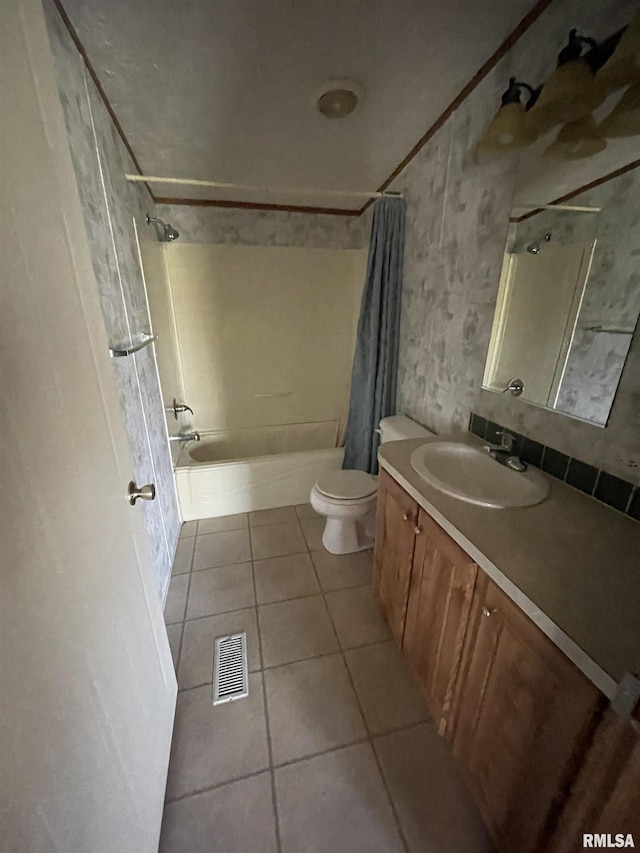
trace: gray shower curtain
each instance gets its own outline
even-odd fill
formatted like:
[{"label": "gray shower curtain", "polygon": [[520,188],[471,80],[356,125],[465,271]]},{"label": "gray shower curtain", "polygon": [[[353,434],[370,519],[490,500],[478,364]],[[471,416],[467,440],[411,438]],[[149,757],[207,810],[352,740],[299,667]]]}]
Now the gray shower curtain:
[{"label": "gray shower curtain", "polygon": [[365,284],[361,305],[352,373],[349,413],[346,434],[343,468],[359,469],[376,474],[378,469],[377,456],[379,437],[375,431],[381,419],[395,413],[405,221],[405,202],[400,198],[381,198],[375,202]]}]

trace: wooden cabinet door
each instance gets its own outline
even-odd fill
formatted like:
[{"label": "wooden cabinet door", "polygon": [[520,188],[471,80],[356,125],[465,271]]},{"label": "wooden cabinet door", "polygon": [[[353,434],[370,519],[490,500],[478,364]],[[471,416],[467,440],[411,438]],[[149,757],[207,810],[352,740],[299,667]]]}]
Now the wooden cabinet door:
[{"label": "wooden cabinet door", "polygon": [[475,799],[500,850],[522,853],[544,850],[551,822],[564,799],[576,765],[594,728],[602,695],[506,595],[481,572],[465,647],[456,711],[454,752],[467,776]]},{"label": "wooden cabinet door", "polygon": [[441,734],[446,734],[455,683],[459,667],[477,573],[477,565],[438,524],[420,509],[418,527],[420,531],[416,538],[403,645],[406,655],[418,679],[428,706]]},{"label": "wooden cabinet door", "polygon": [[608,709],[596,731],[557,826],[556,831],[549,849],[549,853],[576,853],[585,849],[583,843],[583,834],[610,834],[615,838],[616,834],[631,835],[637,847],[640,840],[640,727],[636,721],[618,716],[614,711]]},{"label": "wooden cabinet door", "polygon": [[418,505],[393,479],[387,472],[381,471],[378,494],[374,564],[373,590],[395,639],[400,647],[402,644],[414,549],[415,535],[418,513]]}]

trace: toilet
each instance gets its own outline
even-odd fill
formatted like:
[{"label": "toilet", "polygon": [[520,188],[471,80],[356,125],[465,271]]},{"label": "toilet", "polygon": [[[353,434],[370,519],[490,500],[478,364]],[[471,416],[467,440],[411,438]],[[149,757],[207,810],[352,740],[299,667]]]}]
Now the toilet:
[{"label": "toilet", "polygon": [[[327,518],[322,538],[325,549],[333,554],[347,554],[371,548],[374,542],[377,487],[377,477],[359,470],[341,470],[323,474],[313,486],[310,497],[311,505],[317,513]],[[381,443],[412,438],[433,436],[430,431],[403,415],[397,415],[381,419],[380,426]]]}]

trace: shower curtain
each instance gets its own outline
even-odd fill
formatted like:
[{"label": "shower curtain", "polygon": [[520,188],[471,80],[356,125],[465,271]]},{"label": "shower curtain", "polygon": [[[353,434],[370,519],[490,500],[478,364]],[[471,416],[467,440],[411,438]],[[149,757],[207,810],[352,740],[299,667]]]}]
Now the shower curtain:
[{"label": "shower curtain", "polygon": [[395,413],[402,276],[406,206],[402,198],[383,198],[375,201],[365,284],[361,305],[352,373],[349,413],[347,422],[343,468],[355,468],[376,474],[378,469],[377,452],[380,437],[376,431],[382,418]]}]

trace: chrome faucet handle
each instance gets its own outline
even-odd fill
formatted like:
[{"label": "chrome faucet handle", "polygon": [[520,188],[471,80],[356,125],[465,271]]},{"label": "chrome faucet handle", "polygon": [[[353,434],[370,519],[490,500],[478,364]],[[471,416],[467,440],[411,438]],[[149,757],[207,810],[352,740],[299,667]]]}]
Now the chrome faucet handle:
[{"label": "chrome faucet handle", "polygon": [[178,419],[178,413],[190,412],[193,416],[193,411],[188,405],[184,404],[178,403],[176,398],[173,398],[173,404],[165,409],[167,412],[172,411],[176,420]]},{"label": "chrome faucet handle", "polygon": [[500,436],[500,447],[510,453],[514,452],[515,438],[512,434],[505,430],[501,430],[496,433],[497,436]]}]

